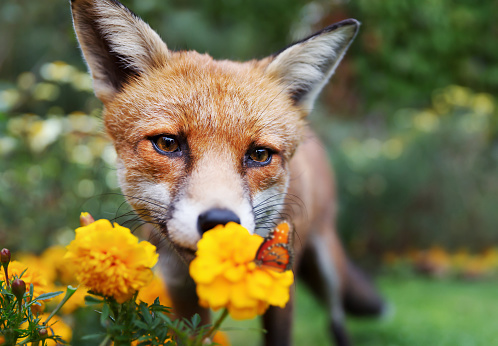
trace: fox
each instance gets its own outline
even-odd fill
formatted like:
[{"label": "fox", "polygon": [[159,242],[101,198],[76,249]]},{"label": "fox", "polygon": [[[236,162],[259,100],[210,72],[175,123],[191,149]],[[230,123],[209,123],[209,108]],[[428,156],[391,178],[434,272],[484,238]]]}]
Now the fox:
[{"label": "fox", "polygon": [[[128,203],[145,222],[152,224],[167,246],[160,246],[160,263],[176,316],[189,318],[197,313],[206,324],[210,321],[209,311],[199,306],[194,283],[188,272],[188,265],[194,257],[198,242],[204,233],[217,225],[235,221],[250,232],[263,235],[283,219],[291,219],[295,234],[293,271],[301,277],[324,304],[330,317],[330,331],[335,344],[343,346],[352,344],[345,325],[345,313],[373,316],[381,314],[385,304],[374,285],[348,258],[336,231],[337,202],[334,175],[323,145],[308,124],[307,119],[321,90],[329,80],[357,34],[360,24],[356,19],[349,19],[333,24],[265,58],[247,61],[215,60],[211,56],[193,51],[173,51],[148,24],[117,0],[71,0],[73,24],[82,54],[92,78],[95,95],[103,104],[103,123],[117,153],[117,172],[120,188]],[[263,317],[265,345],[291,345],[295,289],[291,291],[291,299],[285,308],[270,307]]]}]

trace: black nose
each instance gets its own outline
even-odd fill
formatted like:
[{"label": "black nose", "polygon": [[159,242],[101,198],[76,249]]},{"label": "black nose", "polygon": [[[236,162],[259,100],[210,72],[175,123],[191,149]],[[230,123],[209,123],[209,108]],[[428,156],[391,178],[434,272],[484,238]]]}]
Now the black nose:
[{"label": "black nose", "polygon": [[233,212],[231,210],[214,208],[207,211],[199,215],[197,224],[198,230],[201,235],[205,232],[213,228],[218,225],[224,225],[230,222],[240,223],[240,218]]}]

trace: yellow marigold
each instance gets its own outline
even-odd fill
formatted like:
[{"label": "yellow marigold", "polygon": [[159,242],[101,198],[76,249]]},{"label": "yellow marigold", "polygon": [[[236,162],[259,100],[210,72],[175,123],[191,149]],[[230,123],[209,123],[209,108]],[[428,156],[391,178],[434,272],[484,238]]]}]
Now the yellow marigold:
[{"label": "yellow marigold", "polygon": [[159,298],[161,305],[168,307],[172,307],[172,302],[167,290],[167,288],[161,276],[155,273],[154,276],[150,283],[144,287],[140,290],[137,299],[144,302],[149,305],[153,304],[156,298]]},{"label": "yellow marigold", "polygon": [[[8,269],[9,277],[11,280],[15,277],[19,277],[25,271],[21,279],[26,283],[26,289],[29,293],[29,288],[32,283],[33,285],[33,294],[35,298],[44,293],[50,292],[47,282],[46,278],[38,271],[34,268],[18,261],[13,260],[9,264]],[[5,275],[3,269],[0,272],[0,280],[5,281]]]},{"label": "yellow marigold", "polygon": [[256,253],[264,238],[257,235],[252,235],[243,227],[235,223],[229,223],[225,226],[218,226],[204,234],[202,239],[198,243],[198,248],[195,259],[190,263],[190,274],[196,283],[200,306],[209,307],[215,310],[226,306],[233,319],[248,319],[264,313],[269,305],[284,307],[289,299],[289,287],[293,284],[294,277],[292,271],[286,271],[281,273],[268,268],[258,266],[254,261]]},{"label": "yellow marigold", "polygon": [[54,282],[57,281],[63,286],[70,285],[74,285],[78,283],[75,276],[75,270],[71,262],[66,261],[64,257],[67,251],[65,247],[60,245],[56,245],[46,249],[40,257],[41,261],[46,268],[51,268],[53,271],[53,275],[51,280]]},{"label": "yellow marigold", "polygon": [[228,337],[225,333],[221,331],[217,331],[214,336],[212,340],[215,345],[224,346],[229,346],[231,345],[230,341]]},{"label": "yellow marigold", "polygon": [[[67,324],[64,321],[61,317],[55,315],[49,320],[47,329],[49,337],[54,335],[58,336],[66,342],[70,342],[72,337],[72,328]],[[51,346],[62,345],[51,339],[45,339],[46,346]],[[37,316],[41,319],[40,323],[45,322],[49,315],[48,313],[44,313]],[[25,321],[20,327],[26,328],[28,324]],[[34,343],[29,343],[30,346]]]},{"label": "yellow marigold", "polygon": [[[61,317],[54,315],[50,320],[48,324],[49,326],[48,331],[50,335],[57,335],[61,337],[65,342],[70,342],[72,337],[72,329],[69,325],[65,323]],[[46,342],[47,346],[51,346],[60,345],[53,340],[47,339]],[[49,315],[48,313],[42,315],[42,321],[45,321]]]},{"label": "yellow marigold", "polygon": [[158,258],[155,246],[146,241],[138,242],[138,238],[132,234],[129,229],[115,223],[114,226],[107,220],[102,219],[77,229],[75,239],[67,247],[68,252],[65,258],[71,261],[75,268],[78,281],[89,289],[102,295],[115,298],[118,303],[122,303],[132,297],[134,293],[147,284],[153,277],[151,269],[156,263]]}]

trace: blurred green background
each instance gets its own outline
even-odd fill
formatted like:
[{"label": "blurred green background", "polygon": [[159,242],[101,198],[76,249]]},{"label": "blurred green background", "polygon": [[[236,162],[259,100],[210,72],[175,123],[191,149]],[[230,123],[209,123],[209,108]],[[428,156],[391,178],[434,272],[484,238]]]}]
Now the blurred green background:
[{"label": "blurred green background", "polygon": [[[390,250],[425,247],[437,244],[453,249],[465,247],[478,252],[498,241],[498,179],[498,120],[495,95],[498,90],[498,45],[494,44],[498,33],[497,1],[392,1],[369,0],[357,1],[255,0],[250,2],[213,0],[184,1],[130,0],[124,3],[149,22],[173,49],[194,49],[217,57],[240,60],[266,56],[292,42],[338,20],[353,17],[363,22],[360,33],[331,82],[324,91],[311,119],[326,142],[337,173],[340,203],[340,231],[354,257],[373,260]],[[30,1],[24,0],[3,0],[0,8],[0,242],[14,249],[37,251],[56,241],[77,224],[78,211],[89,210],[106,217],[115,215],[122,199],[109,193],[118,192],[113,170],[114,152],[102,132],[100,103],[92,94],[90,81],[73,33],[68,2],[59,0]]]},{"label": "blurred green background", "polygon": [[[326,143],[337,174],[339,190],[339,229],[351,257],[372,269],[382,269],[383,260],[407,252],[437,246],[447,252],[481,253],[494,247],[498,240],[498,112],[496,95],[498,91],[498,20],[498,1],[444,0],[356,0],[352,1],[262,0],[128,0],[123,2],[158,31],[171,49],[191,49],[208,53],[217,58],[240,60],[263,57],[336,21],[352,17],[362,22],[360,33],[320,99],[310,120]],[[115,153],[102,130],[100,102],[93,96],[89,79],[72,28],[68,0],[1,0],[0,12],[0,244],[13,250],[39,252],[53,243],[64,243],[71,239],[80,211],[89,211],[99,217],[111,218],[125,214],[128,210],[119,194],[114,167]],[[435,250],[436,264],[451,261]],[[395,292],[389,279],[384,290]]]}]

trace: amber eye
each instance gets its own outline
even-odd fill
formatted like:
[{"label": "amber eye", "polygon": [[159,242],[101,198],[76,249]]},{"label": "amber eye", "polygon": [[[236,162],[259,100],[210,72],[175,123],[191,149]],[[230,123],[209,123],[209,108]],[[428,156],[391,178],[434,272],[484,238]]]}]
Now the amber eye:
[{"label": "amber eye", "polygon": [[179,151],[179,145],[178,141],[175,137],[162,135],[152,138],[152,142],[157,150],[161,153],[171,153]]},{"label": "amber eye", "polygon": [[250,161],[259,165],[264,165],[269,163],[271,159],[271,155],[272,155],[269,149],[263,148],[257,148],[250,151],[248,156],[249,156]]}]

